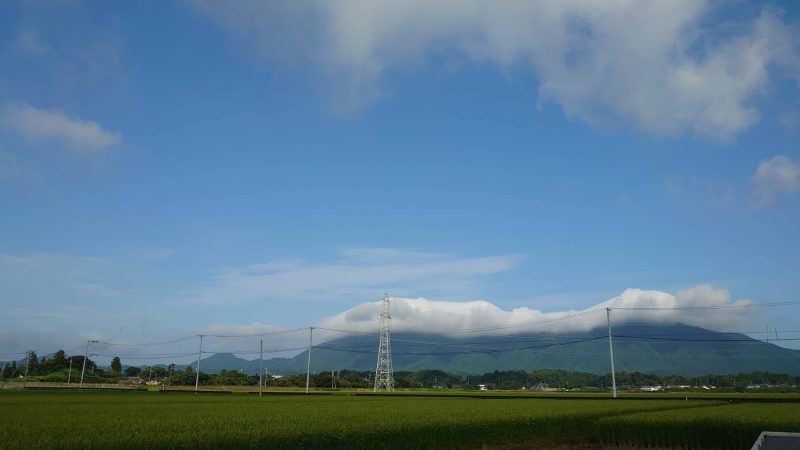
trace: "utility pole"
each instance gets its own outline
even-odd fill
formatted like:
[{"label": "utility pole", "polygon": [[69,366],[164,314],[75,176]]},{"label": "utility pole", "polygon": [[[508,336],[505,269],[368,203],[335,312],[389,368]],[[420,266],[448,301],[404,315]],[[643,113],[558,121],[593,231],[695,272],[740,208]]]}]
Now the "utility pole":
[{"label": "utility pole", "polygon": [[394,385],[390,338],[390,323],[391,319],[390,310],[390,298],[388,294],[384,294],[381,303],[381,312],[378,317],[379,321],[379,347],[376,366],[376,375],[374,387],[375,392],[381,389],[388,391],[393,391]]},{"label": "utility pole", "polygon": [[88,349],[90,344],[92,343],[96,343],[99,341],[93,340],[87,340],[84,357],[81,374],[80,382],[79,387],[82,387],[86,365],[86,362],[88,358]]},{"label": "utility pole", "polygon": [[25,379],[27,379],[28,372],[30,363],[30,357],[31,351],[29,350],[26,355],[26,367],[24,375]]},{"label": "utility pole", "polygon": [[331,386],[333,390],[334,389],[336,388],[335,382],[335,379],[334,370],[331,370],[332,384]]},{"label": "utility pole", "polygon": [[312,347],[313,327],[309,327],[309,343],[307,353],[308,351],[307,370],[307,374],[305,392],[307,394],[309,393],[310,375],[311,352]]},{"label": "utility pole", "polygon": [[6,362],[4,360],[2,369],[0,371],[0,379],[2,379],[4,375],[4,371],[6,366]]},{"label": "utility pole", "polygon": [[197,366],[196,381],[195,389],[195,393],[197,393],[199,388],[200,363],[202,352],[203,335],[201,333],[199,336],[200,338],[198,354]]},{"label": "utility pole", "polygon": [[614,359],[613,352],[612,333],[610,321],[610,315],[611,307],[606,307],[607,313],[608,334],[609,350],[611,370],[612,382],[612,394],[613,398],[617,398],[617,390],[615,376]]},{"label": "utility pole", "polygon": [[263,377],[263,372],[262,368],[263,364],[263,339],[261,339],[260,344],[260,348],[259,369],[259,397],[263,396],[262,395]]},{"label": "utility pole", "polygon": [[71,356],[70,358],[70,362],[68,375],[68,379],[67,384],[70,384],[71,378],[71,374],[73,362],[73,358]]}]

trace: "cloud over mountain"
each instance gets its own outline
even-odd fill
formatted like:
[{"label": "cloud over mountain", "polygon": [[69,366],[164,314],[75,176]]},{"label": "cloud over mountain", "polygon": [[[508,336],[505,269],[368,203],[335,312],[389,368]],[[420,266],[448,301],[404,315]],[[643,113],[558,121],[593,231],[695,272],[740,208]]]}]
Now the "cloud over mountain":
[{"label": "cloud over mountain", "polygon": [[[449,302],[420,299],[392,298],[392,330],[436,333],[463,330],[480,330],[469,334],[563,333],[585,331],[606,326],[605,308],[648,308],[711,307],[720,309],[706,310],[612,310],[612,322],[617,324],[634,321],[641,321],[653,323],[681,323],[714,329],[722,329],[742,326],[747,321],[741,309],[724,307],[749,304],[747,300],[732,301],[727,290],[714,288],[708,285],[700,285],[674,294],[653,290],[627,289],[615,297],[582,310],[543,312],[535,308],[521,307],[504,310],[487,301]],[[376,330],[376,318],[379,312],[379,302],[361,304],[320,322],[321,327],[368,332]]]},{"label": "cloud over mountain", "polygon": [[[585,309],[545,312],[526,306],[505,310],[487,301],[439,301],[422,298],[391,298],[392,331],[398,333],[406,332],[443,333],[455,338],[481,335],[584,332],[606,326],[606,308],[653,308],[700,307],[713,309],[655,310],[612,309],[612,324],[640,323],[665,324],[679,323],[717,330],[740,330],[757,317],[752,309],[728,307],[751,304],[746,300],[732,300],[728,291],[707,285],[699,285],[673,294],[657,290],[627,289],[617,296]],[[380,310],[380,301],[362,303],[338,314],[319,321],[315,324],[314,341],[317,344],[356,333],[377,333],[377,316]],[[206,333],[244,336],[287,331],[287,328],[259,323],[242,325],[215,324],[205,329]],[[308,334],[303,328],[292,332],[268,337],[270,349],[291,348],[301,349],[307,344]],[[233,345],[226,341],[213,344],[220,351]]]}]

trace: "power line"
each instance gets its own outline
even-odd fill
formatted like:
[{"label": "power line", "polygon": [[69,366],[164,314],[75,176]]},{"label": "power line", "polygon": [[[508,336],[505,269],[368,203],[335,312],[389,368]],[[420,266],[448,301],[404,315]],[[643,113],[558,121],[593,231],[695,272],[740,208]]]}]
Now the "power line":
[{"label": "power line", "polygon": [[[718,335],[738,335],[761,334],[773,335],[776,331],[781,334],[793,334],[800,333],[800,330],[780,330],[772,329],[768,331],[761,330],[759,331],[754,330],[752,331],[715,331],[711,330],[703,332],[671,333],[645,334],[649,336],[670,336],[674,335],[689,336]],[[654,321],[628,321],[616,323],[616,328],[632,325],[665,325]],[[687,324],[667,324],[670,325],[685,325]],[[691,327],[698,328],[697,326],[689,325]]]},{"label": "power line", "polygon": [[[97,344],[101,344],[109,346],[137,347],[160,346],[178,343],[198,338],[200,335],[191,335],[164,341],[140,343],[118,342],[97,341]],[[283,330],[279,331],[259,333],[230,335],[216,334],[203,334],[204,337],[227,338],[240,338],[266,336],[294,333],[295,332],[306,330],[308,328],[299,328],[297,329]]]},{"label": "power line", "polygon": [[170,354],[138,355],[140,356],[124,355],[112,355],[100,354],[94,353],[88,356],[105,357],[109,358],[118,357],[121,359],[132,359],[136,360],[147,359],[164,359],[185,357],[189,356],[193,356],[197,354],[195,351],[190,353]]},{"label": "power line", "polygon": [[628,307],[611,307],[612,310],[663,310],[667,311],[674,310],[707,310],[730,309],[753,308],[775,307],[779,306],[800,305],[800,300],[796,301],[777,302],[767,303],[757,303],[721,305],[695,306],[656,307],[638,307],[634,306]]},{"label": "power line", "polygon": [[[538,350],[540,349],[525,347],[527,348],[493,349],[492,352],[500,353],[509,351],[532,350],[538,353],[566,355],[589,356],[605,357],[605,351],[592,352],[568,351],[562,350],[556,351]],[[195,352],[190,353],[170,354],[126,355],[112,355],[92,353],[88,356],[107,357],[112,357],[117,356],[123,359],[159,359],[175,357],[195,356]],[[662,356],[673,357],[696,356],[707,356],[724,358],[735,357],[746,357],[737,355],[712,355],[692,353],[676,353],[670,354],[662,353],[650,355],[639,353],[621,352],[614,355],[634,357],[652,357],[656,358]],[[795,356],[787,356],[778,355],[774,356],[745,356],[750,359],[793,358]],[[313,347],[316,349],[325,349],[339,351],[350,351],[350,349],[333,348],[319,345]],[[303,350],[307,347],[302,348],[284,349],[268,351],[264,351],[264,353],[274,353],[292,350]],[[246,351],[238,351],[234,354],[259,354],[260,350],[248,350]],[[414,355],[439,355],[442,353],[414,353]],[[373,354],[376,352],[364,351],[357,351],[358,353]],[[215,352],[210,352],[204,351],[203,354],[212,354]],[[464,353],[477,353],[472,351]]]},{"label": "power line", "polygon": [[[495,348],[466,350],[460,351],[433,353],[435,352],[404,352],[402,353],[394,352],[395,355],[410,356],[441,356],[465,354],[478,354],[497,353],[537,349],[542,348],[548,348],[556,346],[569,345],[578,343],[598,340],[607,338],[604,336],[598,336],[569,342],[547,344],[543,345],[500,349]],[[367,354],[373,354],[376,352],[369,351],[331,347],[319,345],[314,347],[328,350]]]},{"label": "power line", "polygon": [[[298,347],[278,349],[264,349],[263,353],[279,353],[283,352],[304,350],[307,349],[307,345],[302,347]],[[260,350],[232,350],[223,352],[237,355],[240,354],[256,354],[260,352]],[[216,351],[202,351],[203,354],[211,354],[222,353]],[[192,353],[196,355],[196,352]]]},{"label": "power line", "polygon": [[[655,343],[678,342],[697,344],[710,343],[732,343],[759,344],[786,341],[800,341],[800,338],[780,338],[770,339],[766,342],[756,339],[747,338],[703,339],[689,338],[693,336],[771,334],[776,331],[728,331],[697,333],[622,334],[613,336],[623,342],[630,339]],[[509,351],[528,350],[543,347],[539,346],[500,349],[489,347],[504,344],[510,344],[551,339],[561,339],[577,337],[572,335],[565,335],[550,332],[548,336],[528,336],[515,334],[485,335],[489,337],[506,337],[514,340],[487,342],[437,342],[406,340],[394,338],[396,342],[407,342],[411,347],[432,346],[461,348],[473,346],[480,347],[460,352],[438,353],[405,353],[411,355],[470,353],[484,353],[496,351]],[[606,308],[594,308],[553,318],[530,321],[506,325],[447,330],[436,332],[417,331],[395,332],[394,336],[424,336],[481,333],[502,330],[516,329],[574,319],[599,312]],[[664,311],[738,309],[761,308],[796,305],[800,305],[800,301],[701,306],[647,307],[649,306],[609,307],[614,310]],[[162,346],[181,343],[185,340],[193,339],[198,336],[188,336],[165,341],[136,343],[124,342],[91,341],[95,344],[124,347],[139,347]],[[304,331],[309,328],[297,328],[270,332],[242,334],[211,334],[202,336],[218,338],[241,338],[283,335]],[[124,358],[138,359],[185,356],[184,352],[173,354],[131,355]],[[338,333],[357,334],[374,334],[370,332],[322,327],[314,327],[320,330]],[[375,342],[373,338],[335,341],[339,343]],[[306,348],[326,348],[336,351],[352,351],[366,353],[355,349],[348,350],[334,347],[310,346]],[[273,353],[302,350],[305,346],[267,351]],[[24,356],[28,352],[6,352],[2,357]],[[552,343],[545,346],[585,342],[584,338],[576,341],[564,343]],[[251,351],[236,351],[231,353],[251,355]],[[784,330],[782,334],[800,333],[800,331]],[[638,322],[628,321],[617,325],[622,326]],[[653,324],[652,320],[637,323]],[[93,355],[104,357],[111,355]],[[200,351],[199,354],[208,353]]]},{"label": "power line", "polygon": [[[699,342],[721,342],[725,343],[730,342],[755,342],[767,344],[767,342],[750,338],[744,339],[691,339],[676,337],[641,336],[621,335],[616,335],[615,333],[614,337],[632,339],[636,339],[660,341],[669,341],[673,342],[676,341]],[[772,339],[769,341],[800,341],[800,338],[777,338],[776,339]]]},{"label": "power line", "polygon": [[161,342],[143,343],[118,343],[102,341],[97,341],[97,343],[109,346],[137,347],[157,346],[161,346],[166,345],[177,343],[181,343],[185,340],[188,340],[199,337],[196,335],[192,335]]},{"label": "power line", "polygon": [[225,335],[219,334],[203,334],[204,337],[229,338],[259,337],[264,336],[270,336],[277,335],[294,333],[302,331],[307,331],[309,327],[306,327],[293,329],[269,332],[246,334]]}]

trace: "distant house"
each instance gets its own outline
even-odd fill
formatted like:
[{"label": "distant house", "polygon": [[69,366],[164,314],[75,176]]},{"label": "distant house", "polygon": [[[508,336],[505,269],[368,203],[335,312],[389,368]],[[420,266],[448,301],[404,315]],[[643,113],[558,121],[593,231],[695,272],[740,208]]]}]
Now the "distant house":
[{"label": "distant house", "polygon": [[486,384],[479,384],[478,387],[480,391],[487,391],[488,389]]},{"label": "distant house", "polygon": [[660,386],[644,386],[640,388],[641,391],[648,392],[654,392],[659,391],[663,388]]}]

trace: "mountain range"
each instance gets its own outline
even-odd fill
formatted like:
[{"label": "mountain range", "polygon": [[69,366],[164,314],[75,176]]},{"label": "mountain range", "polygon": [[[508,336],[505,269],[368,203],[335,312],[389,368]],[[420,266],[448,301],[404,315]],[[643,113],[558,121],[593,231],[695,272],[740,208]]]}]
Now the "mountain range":
[{"label": "mountain range", "polygon": [[[536,334],[492,336],[471,335],[465,336],[397,333],[391,336],[394,371],[413,371],[425,369],[437,369],[456,373],[475,374],[501,370],[559,369],[597,373],[608,373],[610,369],[607,329],[596,329],[588,332],[563,334]],[[613,330],[616,371],[634,371],[657,374],[694,376],[713,373],[726,374],[759,371],[800,375],[800,351],[753,339],[743,334],[722,333],[683,324],[620,325]],[[378,343],[377,336],[358,335],[326,342],[312,347],[311,368],[313,372],[347,369],[368,371],[375,369]],[[234,369],[256,374],[260,361],[241,358],[229,353],[218,353],[201,360],[201,369],[206,372],[217,372],[223,369]],[[293,357],[264,359],[263,365],[270,374],[290,374],[305,373],[308,354],[304,351]]]}]

